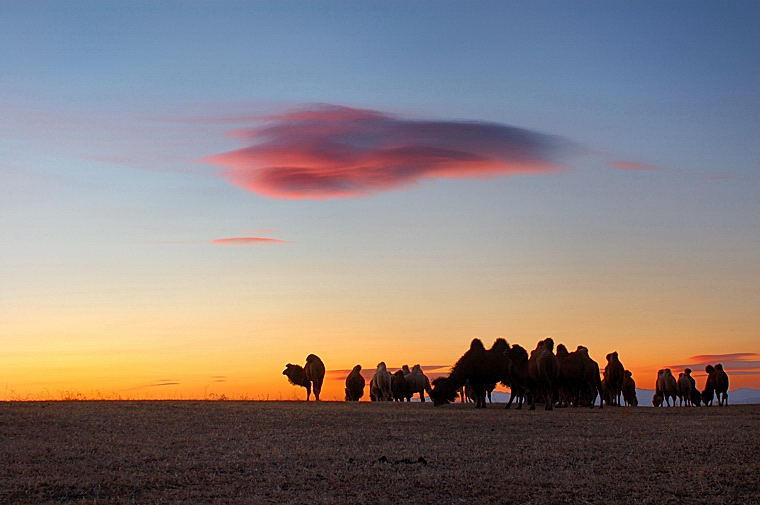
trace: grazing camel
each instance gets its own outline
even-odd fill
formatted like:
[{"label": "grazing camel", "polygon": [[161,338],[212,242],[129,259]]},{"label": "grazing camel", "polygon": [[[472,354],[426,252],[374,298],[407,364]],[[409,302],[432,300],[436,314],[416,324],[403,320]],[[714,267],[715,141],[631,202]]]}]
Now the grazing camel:
[{"label": "grazing camel", "polygon": [[433,389],[428,393],[436,406],[453,402],[457,395],[457,390],[468,381],[472,389],[476,408],[486,408],[486,392],[488,385],[500,382],[508,383],[510,371],[510,360],[507,354],[510,345],[502,338],[498,338],[490,349],[486,350],[481,340],[476,338],[473,339],[467,352],[457,361],[448,377],[440,377],[433,381]]},{"label": "grazing camel", "polygon": [[306,359],[306,363],[305,367],[288,363],[282,374],[287,376],[290,383],[294,385],[305,387],[307,391],[307,401],[309,401],[311,392],[313,387],[316,402],[319,398],[324,378],[325,372],[325,366],[319,357],[313,354],[309,354]]}]

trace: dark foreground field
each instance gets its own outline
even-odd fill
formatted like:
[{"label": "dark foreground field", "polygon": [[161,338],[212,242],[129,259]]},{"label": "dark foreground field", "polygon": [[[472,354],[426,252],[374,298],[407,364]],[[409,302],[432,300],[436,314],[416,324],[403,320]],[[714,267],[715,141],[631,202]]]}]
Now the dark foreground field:
[{"label": "dark foreground field", "polygon": [[434,408],[429,404],[385,404],[214,402],[55,402],[51,403],[0,403],[0,504],[251,504],[266,503],[385,504],[469,503],[730,504],[760,504],[758,449],[760,445],[760,406],[656,409],[606,408],[602,410],[505,411],[501,406],[478,411],[462,405]]}]

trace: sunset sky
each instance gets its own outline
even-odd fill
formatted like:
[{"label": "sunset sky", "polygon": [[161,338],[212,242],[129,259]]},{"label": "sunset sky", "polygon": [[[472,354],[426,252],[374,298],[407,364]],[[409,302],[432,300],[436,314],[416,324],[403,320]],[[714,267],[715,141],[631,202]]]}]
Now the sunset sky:
[{"label": "sunset sky", "polygon": [[307,353],[318,354],[331,372],[323,399],[342,399],[344,375],[357,363],[371,371],[380,360],[392,367],[418,363],[443,373],[478,336],[488,345],[498,336],[530,348],[547,335],[571,348],[585,344],[601,367],[614,349],[641,387],[652,388],[657,368],[723,362],[733,388],[760,386],[760,3],[754,2],[199,2],[0,2],[0,400],[68,397],[297,399],[306,395],[280,375],[287,362],[303,364]]}]

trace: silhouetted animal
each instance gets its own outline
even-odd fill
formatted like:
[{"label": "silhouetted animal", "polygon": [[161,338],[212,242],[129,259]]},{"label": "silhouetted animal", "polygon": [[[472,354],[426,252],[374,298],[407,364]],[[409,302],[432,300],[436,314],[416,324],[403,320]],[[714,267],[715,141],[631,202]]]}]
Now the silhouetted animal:
[{"label": "silhouetted animal", "polygon": [[517,409],[521,409],[526,397],[529,384],[528,369],[528,362],[529,358],[526,350],[518,344],[513,344],[511,348],[506,352],[510,360],[510,373],[508,379],[504,384],[510,388],[510,397],[505,407],[510,409],[513,400],[517,399]]},{"label": "silhouetted animal", "polygon": [[729,379],[723,368],[722,364],[715,364],[715,379],[714,381],[716,394],[719,406],[728,405],[728,397]]},{"label": "silhouetted animal", "polygon": [[606,392],[610,400],[613,405],[620,405],[621,396],[624,377],[624,367],[620,360],[616,351],[606,355],[607,363],[605,367]]},{"label": "silhouetted animal", "polygon": [[391,375],[387,370],[386,364],[384,362],[380,362],[377,366],[374,376],[371,380],[370,387],[371,398],[374,401],[392,401],[393,399],[391,384]]},{"label": "silhouetted animal", "polygon": [[664,399],[668,406],[670,406],[670,400],[672,397],[673,403],[672,407],[676,405],[676,400],[678,393],[677,383],[669,368],[658,370],[658,375],[656,383],[656,392],[660,394]]},{"label": "silhouetted animal", "polygon": [[404,377],[407,389],[408,399],[415,394],[419,394],[420,400],[421,402],[425,402],[425,391],[430,395],[431,389],[431,385],[428,377],[424,374],[420,365],[416,364],[412,369],[411,372]]},{"label": "silhouetted animal", "polygon": [[712,365],[708,365],[704,368],[708,375],[705,383],[705,387],[701,394],[702,398],[702,402],[707,406],[712,404],[714,398],[715,390],[716,370]]},{"label": "silhouetted animal", "polygon": [[622,389],[622,394],[624,402],[628,406],[636,407],[638,403],[636,391],[636,385],[634,380],[632,377],[632,372],[628,370],[624,370],[624,379]]},{"label": "silhouetted animal", "polygon": [[301,386],[306,388],[306,401],[309,401],[311,394],[312,386],[314,389],[314,396],[319,402],[319,394],[322,389],[322,385],[325,375],[325,366],[319,358],[313,354],[309,354],[306,358],[306,367],[289,363],[287,364],[282,372],[294,386]]},{"label": "silhouetted animal", "polygon": [[[306,364],[304,368],[307,379],[312,382],[312,386],[316,400],[319,401],[319,397],[323,383],[325,374],[325,367],[321,359],[314,354],[309,354],[306,359]],[[307,391],[307,401],[308,399],[308,389]]]},{"label": "silhouetted animal", "polygon": [[506,352],[509,348],[508,342],[501,338],[497,339],[489,350],[485,349],[481,340],[476,338],[471,341],[469,350],[456,362],[449,376],[445,378],[441,377],[433,381],[433,389],[428,393],[436,406],[452,402],[456,399],[457,390],[469,380],[474,395],[476,408],[484,408],[486,404],[486,387],[490,384],[509,380],[510,362]]},{"label": "silhouetted animal", "polygon": [[358,401],[364,395],[365,380],[361,373],[361,365],[356,365],[348,375],[345,382],[345,391],[346,401]]},{"label": "silhouetted animal", "polygon": [[323,363],[320,358],[313,354],[309,354],[306,359],[306,366],[302,367],[299,365],[287,364],[285,369],[282,373],[287,376],[291,384],[305,387],[307,391],[307,402],[310,398],[312,387],[313,389],[316,401],[319,401],[319,396],[323,382],[325,373],[325,368]]},{"label": "silhouetted animal", "polygon": [[562,407],[573,406],[586,406],[593,407],[597,393],[601,396],[601,383],[598,364],[589,357],[587,348],[580,346],[570,354],[563,344],[558,344],[556,356],[559,367],[558,380],[558,387],[559,399],[558,406]]},{"label": "silhouetted animal", "polygon": [[391,388],[392,396],[394,401],[402,402],[408,399],[408,394],[409,390],[406,382],[403,370],[398,370],[392,374],[391,379]]},{"label": "silhouetted animal", "polygon": [[557,358],[554,353],[554,342],[552,338],[548,338],[539,341],[536,347],[531,353],[528,363],[529,391],[530,410],[535,410],[536,397],[542,397],[544,401],[545,410],[552,410],[554,398],[555,389],[557,385],[558,373],[558,363]]},{"label": "silhouetted animal", "polygon": [[691,393],[692,389],[692,381],[690,376],[685,372],[681,372],[683,373],[679,373],[679,377],[677,381],[677,391],[679,402],[681,406],[685,405],[688,406],[692,403],[691,399],[692,397]]}]

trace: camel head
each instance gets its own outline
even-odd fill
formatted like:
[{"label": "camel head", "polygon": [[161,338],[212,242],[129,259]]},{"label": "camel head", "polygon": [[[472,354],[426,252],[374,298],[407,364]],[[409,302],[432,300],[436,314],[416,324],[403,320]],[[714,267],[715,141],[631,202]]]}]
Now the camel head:
[{"label": "camel head", "polygon": [[457,392],[449,378],[439,377],[432,382],[433,389],[428,393],[433,402],[434,406],[439,406],[454,402],[457,396]]},{"label": "camel head", "polygon": [[289,382],[294,385],[305,386],[309,383],[305,373],[304,368],[299,365],[296,365],[288,363],[285,369],[282,374],[288,377]]}]

